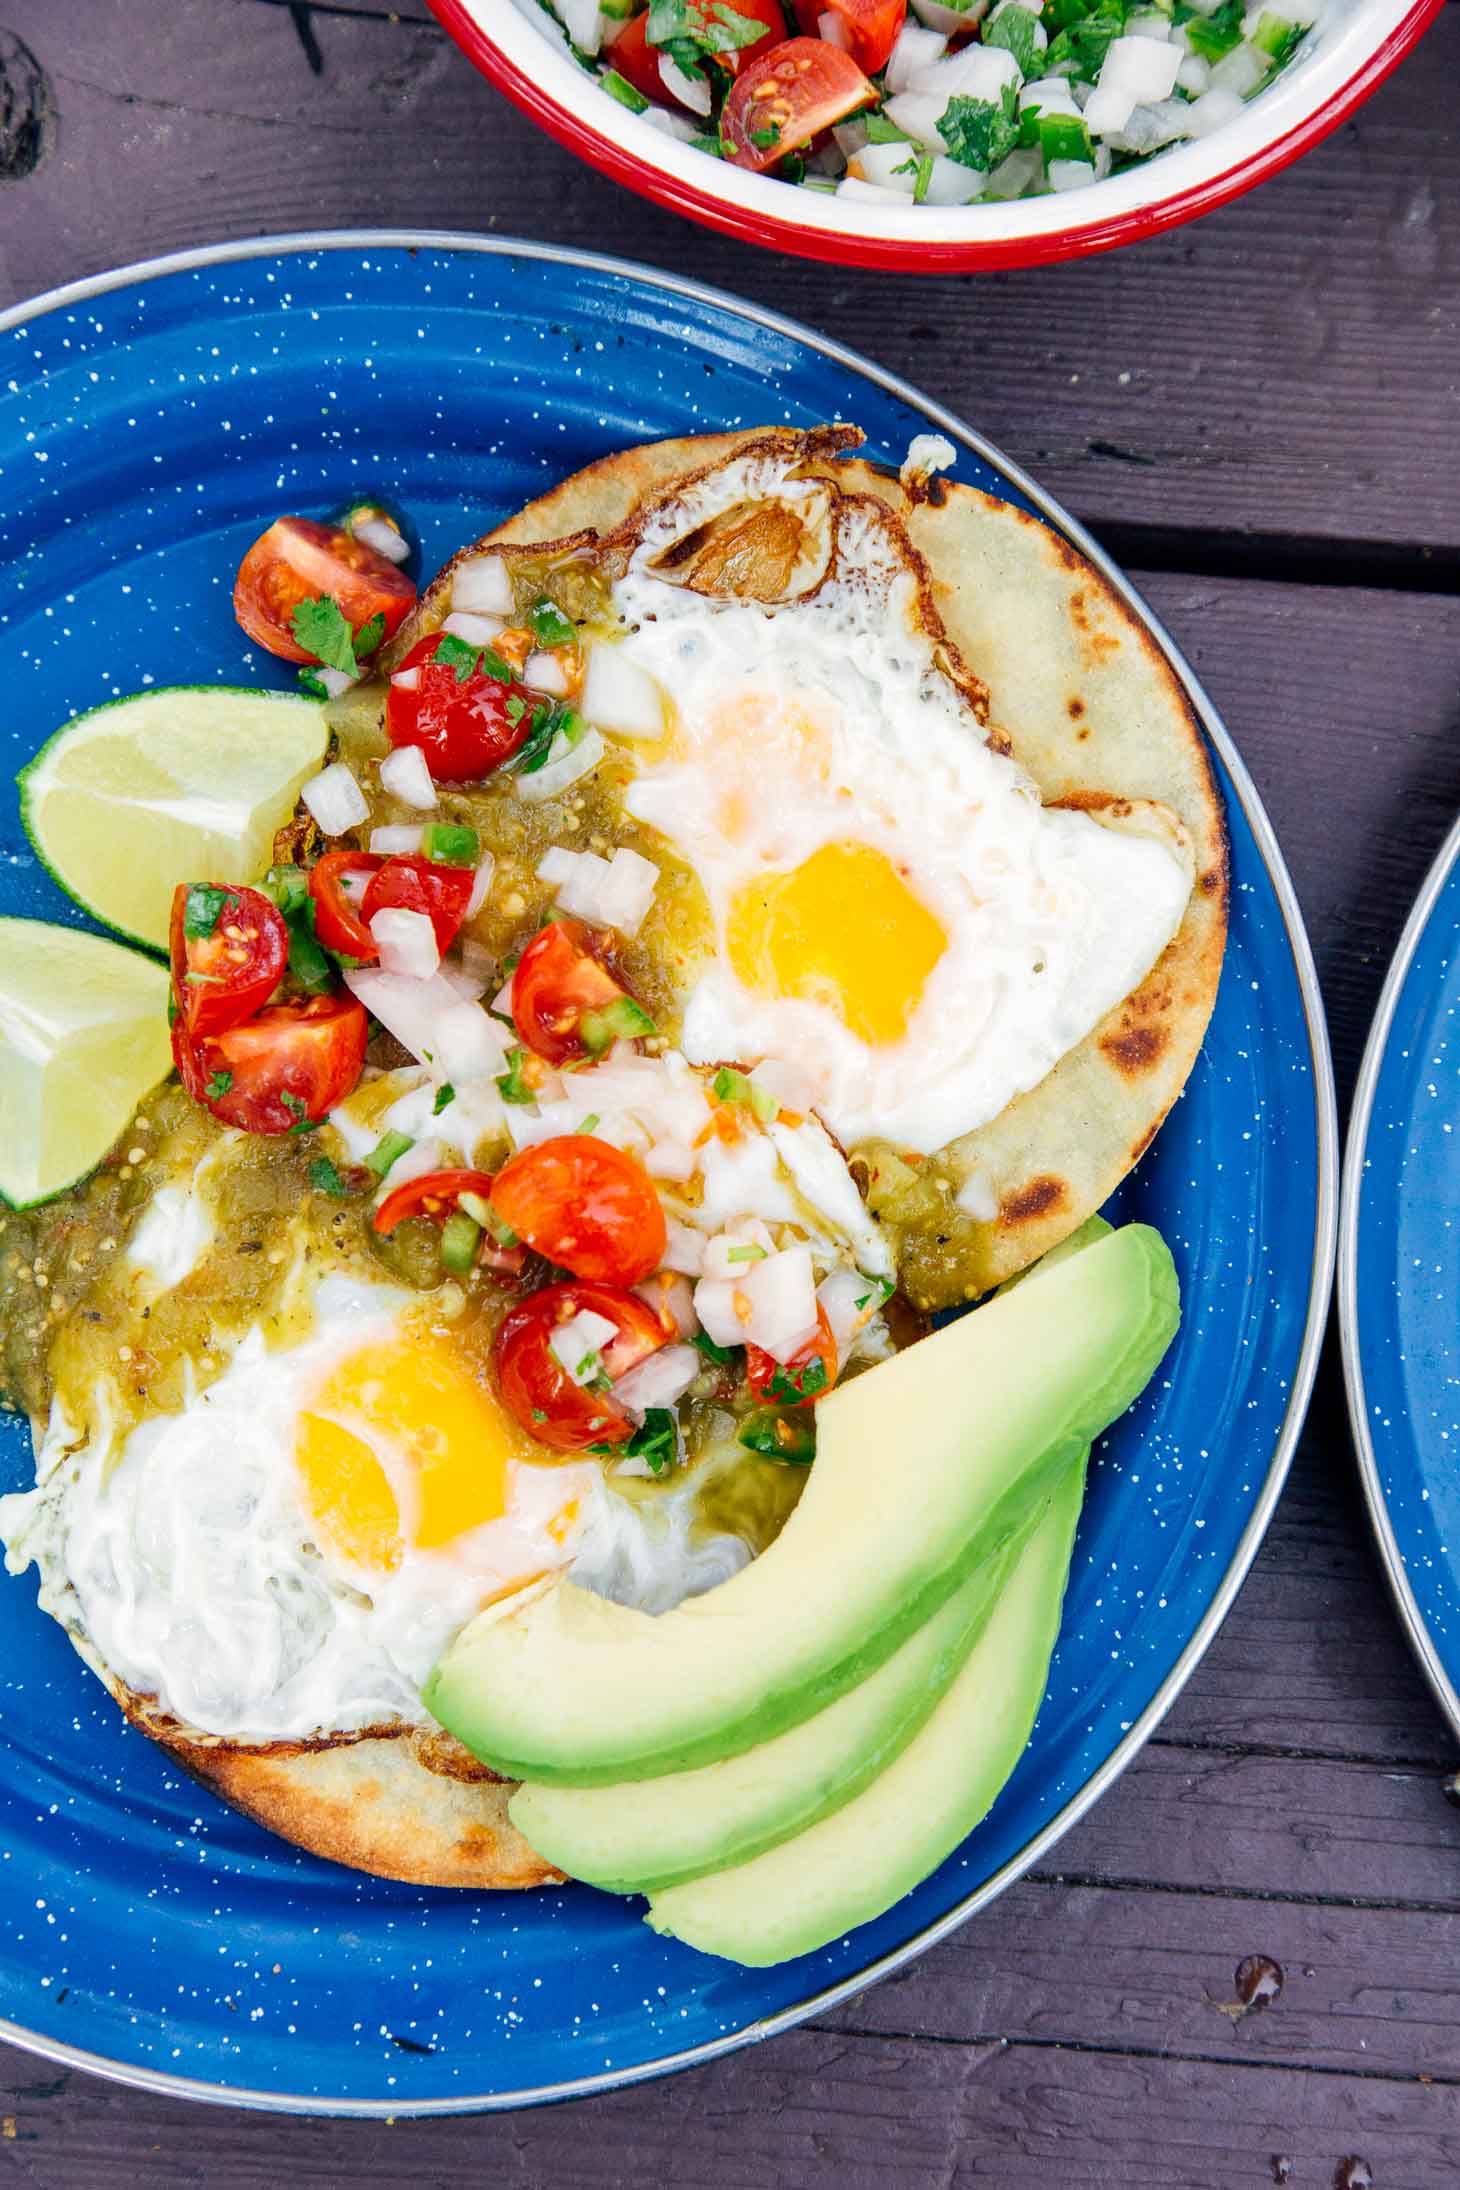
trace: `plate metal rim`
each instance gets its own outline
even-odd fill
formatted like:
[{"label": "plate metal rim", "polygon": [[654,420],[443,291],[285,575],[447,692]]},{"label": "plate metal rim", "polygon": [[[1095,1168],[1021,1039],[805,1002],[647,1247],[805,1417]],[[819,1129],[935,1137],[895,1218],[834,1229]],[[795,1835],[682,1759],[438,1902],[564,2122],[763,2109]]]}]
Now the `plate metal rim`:
[{"label": "plate metal rim", "polygon": [[913,1961],[997,1898],[1065,1835],[1117,1779],[1170,1709],[1225,1620],[1260,1546],[1289,1472],[1317,1373],[1333,1281],[1338,1221],[1337,1109],[1327,1026],[1314,960],[1295,891],[1260,795],[1217,710],[1174,640],[1090,533],[1014,461],[957,416],[872,360],[805,325],[710,285],[625,259],[524,239],[445,230],[384,228],[280,232],[156,256],[46,291],[0,312],[0,334],[115,290],[207,267],[262,257],[311,256],[331,251],[436,251],[502,257],[521,256],[621,278],[727,313],[812,350],[891,395],[1014,483],[1044,519],[1098,569],[1163,649],[1230,779],[1276,894],[1297,974],[1312,1065],[1317,1170],[1314,1236],[1303,1337],[1279,1434],[1252,1515],[1202,1620],[1141,1716],[1070,1801],[999,1870],[937,1921],[876,1962],[770,2017],[757,2019],[715,2039],[625,2070],[611,2070],[549,2086],[420,2100],[337,2099],[224,2085],[99,2056],[0,2018],[0,2038],[36,2056],[157,2094],[273,2113],[373,2119],[503,2112],[623,2089],[715,2060],[828,2012]]},{"label": "plate metal rim", "polygon": [[1362,1489],[1390,1592],[1410,1646],[1452,1730],[1460,1737],[1460,1690],[1447,1672],[1411,1583],[1382,1483],[1377,1450],[1372,1436],[1360,1349],[1358,1271],[1361,1190],[1374,1104],[1399,1001],[1423,934],[1460,857],[1460,822],[1457,818],[1429,871],[1411,909],[1389,967],[1370,1028],[1350,1112],[1342,1176],[1337,1281],[1338,1322],[1348,1410]]}]

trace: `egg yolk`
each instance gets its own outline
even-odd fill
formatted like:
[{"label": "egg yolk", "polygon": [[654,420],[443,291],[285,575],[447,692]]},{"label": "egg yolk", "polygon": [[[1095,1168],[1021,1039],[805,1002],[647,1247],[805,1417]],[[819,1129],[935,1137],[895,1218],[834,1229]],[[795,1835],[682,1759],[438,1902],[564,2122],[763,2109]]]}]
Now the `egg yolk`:
[{"label": "egg yolk", "polygon": [[451,1351],[428,1339],[398,1339],[345,1357],[315,1391],[296,1428],[296,1459],[310,1512],[325,1542],[353,1564],[379,1572],[398,1568],[407,1545],[428,1551],[504,1514],[507,1503],[507,1466],[512,1458],[541,1458],[540,1448],[528,1450],[515,1426]]},{"label": "egg yolk", "polygon": [[891,1044],[903,1038],[927,980],[948,945],[947,932],[882,852],[864,843],[836,842],[824,845],[794,870],[759,878],[738,893],[730,910],[727,939],[730,962],[741,982],[762,994],[816,1001],[835,1011],[850,1031],[868,1045]]}]

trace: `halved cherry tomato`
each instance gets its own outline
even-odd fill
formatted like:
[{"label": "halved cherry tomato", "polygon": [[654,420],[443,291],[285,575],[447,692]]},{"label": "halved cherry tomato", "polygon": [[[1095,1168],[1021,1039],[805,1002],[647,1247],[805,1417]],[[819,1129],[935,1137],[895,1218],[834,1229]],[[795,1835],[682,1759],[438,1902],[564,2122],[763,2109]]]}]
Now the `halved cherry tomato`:
[{"label": "halved cherry tomato", "polygon": [[320,1121],[357,1084],[364,1061],[368,1024],[364,1007],[350,995],[323,995],[292,999],[265,1009],[249,1020],[213,1036],[190,1037],[180,1016],[172,1028],[173,1056],[186,1089],[225,1123],[259,1134],[282,1135]]},{"label": "halved cherry tomato", "polygon": [[846,32],[851,57],[868,77],[884,69],[906,18],[907,0],[793,0],[799,28],[808,36],[818,36],[821,16],[831,13]]},{"label": "halved cherry tomato", "polygon": [[[393,676],[386,701],[386,729],[393,746],[416,745],[424,753],[431,776],[436,782],[457,783],[483,778],[516,752],[529,735],[537,702],[519,682],[505,683],[478,667],[461,679],[450,662],[438,664],[436,657],[443,635],[436,632],[412,648]],[[415,686],[398,681],[415,672]]]},{"label": "halved cherry tomato", "polygon": [[611,942],[611,931],[589,928],[574,919],[560,918],[545,925],[523,951],[511,983],[513,1022],[524,1043],[542,1059],[557,1066],[602,1053],[616,1038],[633,1039],[654,1031],[652,1022],[604,962],[602,954]]},{"label": "halved cherry tomato", "polygon": [[601,1444],[620,1445],[632,1435],[635,1424],[611,1393],[576,1384],[550,1347],[554,1329],[586,1310],[616,1324],[616,1334],[600,1351],[606,1375],[614,1381],[665,1343],[669,1334],[652,1309],[635,1294],[616,1285],[574,1282],[546,1286],[510,1311],[501,1324],[495,1344],[495,1361],[502,1399],[523,1428],[536,1440],[557,1450],[574,1451]]},{"label": "halved cherry tomato", "polygon": [[746,1346],[746,1373],[751,1386],[757,1396],[787,1408],[810,1404],[830,1390],[835,1382],[838,1365],[836,1346],[825,1310],[817,1305],[818,1332],[784,1365],[752,1342]]},{"label": "halved cherry tomato", "polygon": [[270,900],[256,889],[179,884],[174,891],[170,929],[170,960],[179,1021],[190,1038],[217,1033],[244,1020],[265,1003],[284,975],[288,956],[288,932],[280,913]]},{"label": "halved cherry tomato", "polygon": [[[727,7],[744,20],[764,24],[764,35],[743,47],[722,49],[705,55],[731,76],[785,39],[788,27],[779,0],[687,0],[689,12],[706,32],[713,36],[721,7]],[[648,11],[635,17],[623,28],[606,55],[609,64],[645,97],[683,112],[694,112],[672,92],[660,74],[658,49],[647,42]]]},{"label": "halved cherry tomato", "polygon": [[667,1239],[665,1217],[652,1181],[636,1159],[607,1141],[581,1134],[556,1137],[521,1149],[496,1176],[491,1193],[492,1209],[517,1236],[555,1264],[586,1280],[632,1285],[662,1265]]},{"label": "halved cherry tomato", "polygon": [[375,1210],[372,1221],[375,1232],[387,1236],[406,1218],[416,1216],[443,1217],[459,1206],[463,1194],[470,1194],[485,1202],[491,1196],[492,1174],[469,1169],[442,1169],[421,1175],[406,1181],[386,1195]]},{"label": "halved cherry tomato", "polygon": [[379,951],[356,903],[347,894],[344,886],[348,876],[359,876],[364,884],[384,864],[382,855],[341,848],[325,854],[308,872],[307,888],[315,904],[315,930],[318,940],[328,949],[354,957],[363,962],[373,962]]},{"label": "halved cherry tomato", "polygon": [[[439,951],[446,952],[464,922],[475,879],[473,868],[439,864],[417,855],[402,854],[388,857],[372,876],[360,905],[360,917],[367,926],[379,910],[397,908],[429,914]],[[372,936],[370,956],[377,955]]]},{"label": "halved cherry tomato", "polygon": [[324,597],[335,601],[355,634],[378,614],[384,621],[382,643],[392,637],[414,604],[417,589],[401,569],[343,528],[305,518],[287,517],[276,521],[251,547],[240,566],[234,589],[234,613],[247,635],[276,656],[303,665],[319,658],[294,635],[293,613],[304,602]]},{"label": "halved cherry tomato", "polygon": [[879,94],[848,53],[822,39],[801,37],[786,41],[738,73],[721,114],[721,135],[733,164],[757,172],[767,170],[788,153],[808,144],[820,131],[877,102]]}]

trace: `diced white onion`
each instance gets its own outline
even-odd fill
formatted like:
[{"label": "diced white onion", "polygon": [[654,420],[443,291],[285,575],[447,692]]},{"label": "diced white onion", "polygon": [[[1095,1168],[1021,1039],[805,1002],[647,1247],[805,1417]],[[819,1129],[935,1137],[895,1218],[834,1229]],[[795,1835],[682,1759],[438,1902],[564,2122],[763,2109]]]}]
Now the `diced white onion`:
[{"label": "diced white onion", "polygon": [[1165,43],[1171,42],[1172,26],[1170,19],[1159,11],[1154,9],[1134,13],[1127,17],[1123,28],[1126,35],[1144,37]]},{"label": "diced white onion", "polygon": [[570,688],[568,677],[563,664],[555,653],[547,650],[536,650],[528,656],[523,667],[523,680],[532,689],[553,698],[565,698]]},{"label": "diced white onion", "polygon": [[1189,103],[1175,98],[1135,107],[1121,130],[1107,133],[1106,143],[1117,150],[1146,155],[1189,135]]},{"label": "diced white onion", "polygon": [[632,1413],[643,1415],[651,1409],[673,1407],[704,1365],[697,1348],[686,1344],[669,1344],[644,1360],[614,1383],[614,1398]]},{"label": "diced white onion", "polygon": [[671,1219],[667,1225],[667,1243],[662,1266],[667,1270],[695,1278],[702,1274],[704,1247],[702,1237],[689,1226]]},{"label": "diced white onion", "polygon": [[644,1155],[644,1167],[652,1176],[684,1183],[693,1176],[697,1167],[695,1152],[686,1143],[669,1139],[653,1142]]},{"label": "diced white onion", "polygon": [[1122,36],[1111,42],[1102,65],[1096,87],[1084,109],[1086,124],[1092,133],[1102,135],[1121,129],[1136,106],[1170,98],[1182,56],[1177,48],[1145,38]]},{"label": "diced white onion", "polygon": [[660,875],[658,865],[628,847],[618,847],[612,856],[600,897],[603,921],[631,938],[636,935],[653,901]]},{"label": "diced white onion", "polygon": [[329,699],[339,698],[359,681],[358,676],[327,665],[319,665],[312,671]]},{"label": "diced white onion", "polygon": [[[734,1346],[744,1343],[750,1308],[749,1296],[736,1281],[701,1279],[694,1291],[695,1309],[701,1324],[711,1339],[720,1346]],[[746,1316],[742,1320],[736,1301],[744,1302]]]},{"label": "diced white onion", "polygon": [[409,544],[395,526],[383,518],[371,517],[355,521],[352,529],[356,538],[392,563],[399,564],[407,561],[410,551]]},{"label": "diced white onion", "polygon": [[660,872],[654,863],[626,847],[617,848],[610,861],[592,853],[576,854],[563,847],[552,847],[543,855],[536,870],[537,876],[554,888],[558,905],[572,916],[599,925],[615,927],[627,935],[635,935],[652,902]]},{"label": "diced white onion", "polygon": [[486,982],[484,978],[470,969],[464,964],[443,960],[439,970],[441,979],[449,983],[456,997],[469,1002],[478,1002],[485,992]]},{"label": "diced white onion", "polygon": [[673,1322],[679,1337],[691,1338],[699,1327],[693,1304],[693,1289],[687,1275],[662,1268],[633,1289],[661,1318],[667,1315]]},{"label": "diced white onion", "polygon": [[717,1233],[705,1242],[703,1272],[707,1278],[742,1281],[763,1261],[775,1252],[773,1237],[763,1221],[751,1218]]},{"label": "diced white onion", "polygon": [[1019,109],[1021,113],[1033,109],[1039,112],[1075,116],[1080,112],[1068,81],[1059,77],[1042,77],[1026,83],[1019,97]]},{"label": "diced white onion", "polygon": [[418,825],[394,824],[378,826],[372,830],[369,840],[369,851],[374,854],[388,856],[419,852],[421,840],[421,831]]},{"label": "diced white onion", "polygon": [[749,1076],[753,1087],[762,1091],[772,1099],[778,1110],[806,1113],[814,1106],[814,1088],[810,1077],[798,1068],[782,1059],[767,1058],[755,1066]]},{"label": "diced white onion", "polygon": [[1007,49],[975,42],[914,72],[908,86],[909,92],[936,97],[944,107],[951,97],[963,95],[1000,105],[1006,86],[1020,87],[1024,77],[1014,56]]},{"label": "diced white onion", "polygon": [[1196,99],[1210,87],[1210,65],[1202,56],[1188,52],[1183,57],[1177,76],[1177,85]]},{"label": "diced white onion", "polygon": [[434,808],[438,804],[436,787],[431,776],[423,751],[415,745],[404,745],[394,750],[379,763],[380,784],[389,792],[406,803],[423,811]]},{"label": "diced white onion", "polygon": [[919,156],[919,148],[905,143],[870,143],[849,162],[848,171],[850,176],[882,189],[910,197],[915,189],[915,171]]},{"label": "diced white onion", "polygon": [[745,1335],[784,1365],[817,1331],[815,1283],[810,1248],[802,1244],[776,1252],[751,1266],[747,1275],[739,1281],[741,1289],[749,1298],[752,1310]]},{"label": "diced white onion", "polygon": [[892,49],[884,76],[888,91],[894,93],[905,90],[913,73],[939,59],[947,47],[947,37],[938,30],[931,30],[910,20],[904,22]]},{"label": "diced white onion", "polygon": [[1084,187],[1096,180],[1096,168],[1091,162],[1063,159],[1056,159],[1048,163],[1047,176],[1051,189],[1057,192]]},{"label": "diced white onion", "polygon": [[459,1001],[451,983],[439,974],[428,980],[414,979],[370,966],[345,970],[345,985],[390,1034],[421,1062],[431,1066],[436,1058],[435,1029],[442,1015]]},{"label": "diced white onion", "polygon": [[912,11],[925,26],[934,32],[950,36],[963,34],[976,25],[986,12],[987,0],[972,0],[972,4],[965,8],[944,4],[944,0],[911,0]]},{"label": "diced white onion", "polygon": [[947,104],[947,99],[906,90],[887,100],[883,110],[891,121],[924,148],[947,154],[948,148],[937,127]]},{"label": "diced white onion", "polygon": [[368,924],[379,952],[379,963],[383,971],[423,980],[436,973],[440,963],[440,953],[429,914],[398,907],[386,907],[377,912]]},{"label": "diced white onion", "polygon": [[836,185],[836,195],[861,203],[901,206],[907,202],[907,192],[900,190],[886,188],[863,180],[849,173]]},{"label": "diced white onion", "polygon": [[837,148],[845,158],[850,158],[870,141],[866,121],[857,117],[846,122],[834,125],[832,134]]},{"label": "diced white onion", "polygon": [[490,1018],[477,1002],[458,998],[449,1009],[440,1014],[434,1030],[433,1066],[437,1076],[454,1084],[466,1084],[498,1075],[506,1062],[506,1046],[501,1025]]},{"label": "diced white onion", "polygon": [[709,83],[703,76],[693,77],[679,67],[667,53],[659,54],[659,75],[666,91],[688,110],[703,117],[708,117],[712,110],[712,99]]},{"label": "diced white onion", "polygon": [[400,670],[393,674],[390,681],[393,687],[408,691],[418,690],[420,679],[419,665],[408,669]]},{"label": "diced white onion", "polygon": [[1187,123],[1192,136],[1200,138],[1208,135],[1235,119],[1243,110],[1242,98],[1235,92],[1219,86],[1213,86],[1194,99],[1188,108]]},{"label": "diced white onion", "polygon": [[442,631],[461,640],[470,647],[485,647],[491,645],[506,626],[503,620],[493,614],[454,611],[443,620]]},{"label": "diced white onion", "polygon": [[419,1139],[394,1162],[376,1197],[377,1203],[389,1192],[412,1178],[421,1177],[441,1168],[443,1151],[441,1142],[434,1137]]},{"label": "diced white onion", "polygon": [[326,837],[338,837],[369,818],[369,806],[352,771],[344,762],[333,762],[301,787],[300,797],[314,820]]},{"label": "diced white onion", "polygon": [[511,1020],[513,1016],[512,1006],[513,978],[510,974],[493,999],[489,1008],[492,1013],[504,1019]]},{"label": "diced white onion", "polygon": [[555,10],[570,39],[582,52],[591,56],[597,54],[603,42],[605,23],[599,0],[554,0]]},{"label": "diced white onion", "polygon": [[495,870],[495,856],[489,852],[481,858],[476,869],[471,892],[467,902],[464,918],[470,920],[480,911],[489,893]]},{"label": "diced white onion", "polygon": [[632,738],[659,739],[664,731],[663,695],[657,682],[625,653],[621,646],[600,642],[589,647],[585,676],[578,706],[585,719],[614,734]]},{"label": "diced white onion", "polygon": [[614,1322],[589,1310],[581,1310],[553,1330],[549,1340],[551,1350],[570,1378],[581,1387],[601,1373],[600,1350],[605,1343],[616,1335],[618,1327]]},{"label": "diced white onion", "polygon": [[450,597],[453,610],[509,619],[515,614],[515,604],[511,580],[504,559],[498,554],[483,554],[460,563],[452,576]]},{"label": "diced white onion", "polygon": [[1000,201],[1008,201],[1020,197],[1039,176],[1042,165],[1042,157],[1037,147],[1015,150],[985,178],[985,196]]},{"label": "diced white onion", "polygon": [[1244,42],[1223,56],[1212,67],[1212,84],[1214,88],[1233,92],[1243,100],[1265,81],[1270,65],[1268,59],[1251,44]]},{"label": "diced white onion", "polygon": [[935,153],[931,170],[921,203],[932,205],[961,205],[969,203],[983,192],[987,181],[987,174]]},{"label": "diced white onion", "polygon": [[701,132],[700,127],[686,115],[656,106],[651,106],[638,117],[642,123],[679,142],[691,143]]},{"label": "diced white onion", "polygon": [[839,1365],[844,1363],[855,1336],[882,1304],[882,1291],[879,1283],[853,1268],[841,1264],[829,1273],[817,1290],[817,1299],[831,1329]]},{"label": "diced white onion", "polygon": [[[598,766],[606,756],[606,747],[600,732],[589,728],[575,746],[565,747],[558,758],[550,758],[546,765],[535,773],[514,778],[519,795],[531,802],[541,802],[556,796]],[[563,742],[558,738],[554,743],[555,748]]]},{"label": "diced white onion", "polygon": [[850,53],[852,44],[850,29],[845,20],[834,12],[829,10],[817,16],[817,29],[820,39]]}]

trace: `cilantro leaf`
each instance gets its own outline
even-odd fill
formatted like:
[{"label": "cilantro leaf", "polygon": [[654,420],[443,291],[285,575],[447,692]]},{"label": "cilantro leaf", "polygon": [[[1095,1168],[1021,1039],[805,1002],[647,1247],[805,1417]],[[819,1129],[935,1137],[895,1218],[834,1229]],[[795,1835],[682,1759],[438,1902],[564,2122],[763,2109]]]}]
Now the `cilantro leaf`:
[{"label": "cilantro leaf", "polygon": [[497,1078],[495,1083],[504,1102],[516,1104],[527,1104],[535,1099],[534,1091],[522,1076],[525,1053],[521,1046],[515,1046],[508,1051],[507,1059],[508,1071]]},{"label": "cilantro leaf", "polygon": [[336,1198],[345,1198],[349,1191],[337,1167],[328,1156],[319,1156],[309,1166],[307,1176],[312,1188]]},{"label": "cilantro leaf", "polygon": [[1016,88],[1010,84],[1004,86],[999,103],[962,94],[954,94],[936,127],[952,158],[964,165],[984,173],[993,170],[1015,147],[1019,139],[1018,100]]},{"label": "cilantro leaf", "polygon": [[1038,42],[1039,16],[1031,9],[1022,5],[1010,5],[1001,9],[996,19],[984,27],[983,44],[1000,47],[1011,53],[1025,78],[1037,78],[1041,71],[1042,54]]},{"label": "cilantro leaf", "polygon": [[644,1458],[654,1476],[658,1476],[673,1466],[678,1456],[678,1434],[674,1413],[668,1408],[652,1408],[647,1410],[642,1424],[628,1441],[624,1450],[628,1456]]},{"label": "cilantro leaf", "polygon": [[815,1355],[798,1370],[790,1365],[779,1366],[766,1387],[767,1398],[790,1405],[814,1397],[826,1388],[828,1380],[826,1365],[820,1355]]},{"label": "cilantro leaf", "polygon": [[438,640],[433,660],[434,664],[452,668],[459,683],[467,681],[476,670],[482,650],[472,646],[455,634],[446,632]]},{"label": "cilantro leaf", "polygon": [[229,1092],[233,1084],[234,1074],[228,1070],[219,1070],[214,1072],[207,1083],[206,1095],[209,1100],[218,1100]]},{"label": "cilantro leaf", "polygon": [[358,671],[352,628],[336,601],[327,595],[301,601],[296,607],[291,620],[293,635],[298,643],[321,663],[353,677]]},{"label": "cilantro leaf", "polygon": [[[1069,24],[1051,43],[1043,59],[1042,70],[1047,75],[1058,73],[1069,63],[1077,76],[1092,81],[1098,77],[1110,45],[1123,31],[1123,13],[1119,7],[1102,6],[1082,20]],[[1236,8],[1240,23],[1242,0],[1226,0],[1226,4]]]},{"label": "cilantro leaf", "polygon": [[190,939],[202,939],[212,935],[232,893],[227,890],[206,885],[197,884],[188,886],[184,902],[183,926],[185,936]]},{"label": "cilantro leaf", "polygon": [[727,1365],[734,1359],[735,1349],[723,1346],[713,1340],[705,1330],[695,1332],[692,1341],[693,1345],[711,1362],[719,1366]]},{"label": "cilantro leaf", "polygon": [[437,1116],[455,1100],[455,1088],[449,1083],[442,1083],[438,1088],[433,1102],[432,1111],[433,1116]]}]

